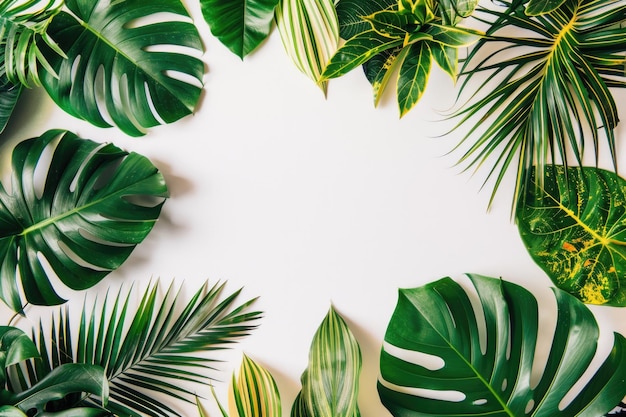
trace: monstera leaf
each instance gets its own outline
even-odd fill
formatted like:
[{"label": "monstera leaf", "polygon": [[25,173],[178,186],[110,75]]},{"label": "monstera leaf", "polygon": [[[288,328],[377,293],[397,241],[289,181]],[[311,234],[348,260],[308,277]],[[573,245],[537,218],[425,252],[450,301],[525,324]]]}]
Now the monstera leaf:
[{"label": "monstera leaf", "polygon": [[22,88],[20,84],[16,85],[11,83],[4,77],[0,77],[0,133],[3,132],[12,114],[16,104],[20,96]]},{"label": "monstera leaf", "polygon": [[336,417],[359,417],[360,413],[357,402],[359,387],[359,377],[361,369],[362,359],[358,343],[342,317],[332,307],[315,334],[311,346],[309,357],[309,365],[301,377],[302,389],[296,398],[291,411],[291,417],[331,416]]},{"label": "monstera leaf", "polygon": [[213,35],[217,38],[234,53],[241,58],[253,51],[269,35],[276,5],[279,0],[257,0],[253,1],[239,0],[200,0],[203,16],[210,28]]},{"label": "monstera leaf", "polygon": [[[173,122],[193,112],[200,95],[204,65],[197,56],[202,52],[201,38],[180,0],[130,0],[111,2],[104,0],[67,0],[64,5],[71,11],[56,14],[46,31],[65,53],[67,58],[53,54],[48,59],[58,78],[46,71],[41,77],[42,83],[53,100],[68,113],[102,127],[114,124],[128,134],[136,136],[144,133],[145,129],[160,124]],[[168,16],[171,20],[164,21],[162,16]]]},{"label": "monstera leaf", "polygon": [[167,190],[163,177],[145,157],[134,153],[128,153],[110,144],[101,144],[81,139],[69,132],[55,130],[18,144],[13,153],[13,171],[10,192],[0,185],[0,298],[16,311],[21,311],[24,302],[20,293],[20,286],[28,303],[50,305],[65,301],[56,293],[51,279],[55,274],[61,284],[76,290],[86,289],[94,285],[112,270],[120,266],[150,231],[159,215]]},{"label": "monstera leaf", "polygon": [[[400,290],[398,303],[388,326],[380,362],[381,375],[378,386],[381,399],[394,416],[483,416],[536,417],[540,416],[563,417],[595,417],[603,415],[615,407],[626,394],[626,386],[623,382],[626,369],[626,339],[615,333],[612,350],[588,380],[580,378],[588,369],[597,349],[599,329],[591,311],[581,302],[559,289],[553,289],[557,310],[556,327],[551,334],[545,335],[545,329],[539,329],[541,319],[536,298],[528,291],[517,285],[500,280],[470,274],[474,303],[463,286],[448,277],[419,288]],[[537,345],[552,342],[545,365],[539,376],[532,373]]]},{"label": "monstera leaf", "polygon": [[544,184],[537,184],[535,172],[528,186],[524,188],[516,219],[522,239],[532,257],[544,270],[558,287],[574,295],[586,303],[622,306],[626,305],[626,187],[626,181],[612,172],[596,168],[566,168],[562,166],[546,166],[544,174]]}]

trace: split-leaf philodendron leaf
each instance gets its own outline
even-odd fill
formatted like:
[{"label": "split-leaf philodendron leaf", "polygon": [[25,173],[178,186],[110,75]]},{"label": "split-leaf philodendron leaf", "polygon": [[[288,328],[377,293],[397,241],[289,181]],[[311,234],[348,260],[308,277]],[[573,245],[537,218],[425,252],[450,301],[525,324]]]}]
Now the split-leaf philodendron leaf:
[{"label": "split-leaf philodendron leaf", "polygon": [[[398,303],[388,326],[380,362],[381,375],[378,386],[383,403],[395,417],[437,416],[578,417],[598,417],[612,410],[626,394],[626,338],[614,333],[613,349],[587,380],[582,376],[588,371],[597,349],[599,329],[592,313],[583,303],[561,290],[554,288],[557,315],[555,327],[549,335],[540,325],[543,313],[535,296],[520,286],[501,280],[470,274],[471,292],[449,277],[418,288],[400,290]],[[551,343],[545,364],[536,376],[533,371],[537,345]]]},{"label": "split-leaf philodendron leaf", "polygon": [[597,168],[583,167],[546,166],[543,185],[537,184],[535,172],[531,177],[531,181],[523,190],[516,217],[521,237],[531,255],[558,287],[574,295],[585,303],[626,306],[626,214],[626,181],[612,172]]},{"label": "split-leaf philodendron leaf", "polygon": [[309,363],[301,378],[302,384],[302,389],[296,398],[291,411],[291,417],[311,417],[322,416],[345,417],[360,417],[357,401],[359,389],[359,378],[362,361],[359,345],[354,336],[341,316],[332,307],[315,334],[312,343],[309,355]]},{"label": "split-leaf philodendron leaf", "polygon": [[[135,136],[143,134],[147,128],[164,123],[171,123],[193,112],[200,96],[205,65],[199,58],[203,48],[199,34],[184,6],[179,0],[130,0],[111,2],[104,0],[66,0],[65,5],[72,13],[61,12],[52,19],[47,32],[66,54],[67,59],[51,53],[49,60],[59,79],[46,72],[40,77],[44,87],[56,103],[67,112],[98,126],[107,127],[114,124],[128,134]],[[162,20],[165,14],[170,20]]]},{"label": "split-leaf philodendron leaf", "polygon": [[234,53],[242,59],[260,45],[262,41],[266,39],[270,32],[275,10],[278,0],[255,0],[251,1],[241,0],[200,0],[203,16],[210,28],[212,34],[217,38]]},{"label": "split-leaf philodendron leaf", "polygon": [[74,290],[81,290],[93,286],[112,270],[120,266],[150,231],[157,219],[168,192],[162,175],[150,161],[141,155],[126,152],[110,144],[101,144],[80,138],[70,132],[53,130],[39,137],[20,142],[13,151],[11,186],[9,190],[0,183],[0,298],[15,311],[21,311],[25,301],[34,304],[50,305],[64,302],[55,289],[51,279],[54,274],[62,284]]}]

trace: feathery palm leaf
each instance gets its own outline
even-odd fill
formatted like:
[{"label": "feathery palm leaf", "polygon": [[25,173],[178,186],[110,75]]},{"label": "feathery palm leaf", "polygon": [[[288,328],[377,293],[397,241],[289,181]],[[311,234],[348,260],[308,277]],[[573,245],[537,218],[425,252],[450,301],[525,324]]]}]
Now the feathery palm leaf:
[{"label": "feathery palm leaf", "polygon": [[0,66],[5,71],[8,78],[13,84],[21,83],[28,86],[32,83],[40,85],[38,71],[39,64],[54,76],[57,76],[40,49],[38,42],[43,41],[54,53],[64,56],[62,52],[47,34],[46,29],[50,21],[59,11],[62,5],[62,0],[0,0],[0,47],[3,51],[3,60]]},{"label": "feathery palm leaf", "polygon": [[[67,309],[60,312],[57,324],[52,324],[50,334],[40,325],[39,338],[42,361],[31,364],[30,377],[45,375],[60,364],[69,363],[95,364],[104,367],[110,386],[107,409],[119,416],[130,416],[138,413],[154,416],[179,416],[177,411],[155,398],[154,393],[158,392],[186,402],[195,402],[195,394],[184,384],[193,383],[205,384],[218,361],[206,354],[223,349],[254,329],[261,313],[249,310],[254,298],[236,307],[235,302],[241,289],[223,298],[224,283],[210,286],[206,283],[185,303],[178,292],[170,286],[161,298],[161,287],[158,282],[146,289],[134,313],[129,306],[131,292],[124,296],[121,291],[111,299],[107,296],[100,306],[95,306],[90,310],[85,304],[78,329],[72,330]],[[68,398],[86,406],[102,406],[97,398]],[[52,340],[49,347],[45,340]]]},{"label": "feathery palm leaf", "polygon": [[[471,81],[488,73],[488,80],[479,84],[470,102],[454,114],[461,119],[456,128],[472,123],[459,146],[475,136],[475,142],[469,146],[459,162],[476,169],[492,157],[496,160],[485,181],[495,179],[490,204],[509,167],[519,158],[513,207],[515,211],[521,186],[529,181],[531,168],[536,165],[538,173],[544,172],[544,166],[559,159],[565,166],[570,162],[567,154],[570,150],[579,165],[582,161],[585,147],[585,136],[590,135],[597,156],[600,139],[605,138],[615,164],[614,130],[618,122],[617,106],[609,88],[626,86],[624,78],[624,54],[626,50],[626,1],[609,2],[598,0],[568,0],[552,11],[531,17],[525,12],[523,0],[501,1],[507,8],[503,11],[477,8],[491,26],[487,38],[481,40],[469,55],[462,70],[466,77],[460,91],[468,89]],[[512,29],[529,35],[524,37],[506,37],[499,34]],[[487,51],[494,43],[501,46],[494,51]],[[491,83],[491,79],[497,80],[495,86]],[[538,184],[542,185],[542,178],[538,178]]]}]

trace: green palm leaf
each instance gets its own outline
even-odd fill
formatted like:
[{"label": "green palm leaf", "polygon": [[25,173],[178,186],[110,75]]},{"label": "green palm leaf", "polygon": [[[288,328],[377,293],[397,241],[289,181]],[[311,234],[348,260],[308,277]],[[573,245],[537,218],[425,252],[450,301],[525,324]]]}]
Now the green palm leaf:
[{"label": "green palm leaf", "polygon": [[291,412],[291,417],[311,417],[322,416],[345,417],[359,417],[360,413],[357,402],[359,386],[359,378],[362,360],[359,346],[354,336],[341,316],[332,307],[329,311],[314,336],[309,356],[309,365],[301,377],[302,388],[296,399]]},{"label": "green palm leaf", "polygon": [[322,79],[322,74],[328,63],[338,47],[339,39],[339,24],[333,0],[280,0],[276,9],[275,19],[285,50],[297,67],[301,71],[317,84],[326,94],[327,86],[327,81]]},{"label": "green palm leaf", "polygon": [[75,290],[90,288],[125,261],[135,247],[149,233],[158,217],[164,200],[168,194],[163,177],[146,157],[133,153],[128,153],[110,144],[101,144],[79,138],[70,132],[55,130],[19,143],[13,151],[11,187],[9,191],[0,183],[0,298],[15,311],[20,311],[24,303],[21,292],[29,303],[50,305],[64,302],[55,289],[50,278],[55,275],[63,285]]},{"label": "green palm leaf", "polygon": [[241,58],[253,51],[269,35],[275,10],[278,0],[257,0],[253,1],[237,0],[200,0],[203,16],[210,28],[213,35],[217,38],[234,53]]},{"label": "green palm leaf", "polygon": [[567,168],[560,166],[546,167],[544,182],[539,188],[535,183],[535,172],[528,187],[523,187],[522,194],[524,200],[517,212],[516,219],[522,239],[531,255],[557,286],[587,303],[626,306],[626,214],[626,181],[611,172],[595,168]]},{"label": "green palm leaf", "polygon": [[11,83],[16,84],[20,83],[27,86],[31,86],[31,81],[39,86],[39,66],[43,67],[54,76],[56,75],[45,57],[38,43],[46,44],[52,54],[58,54],[63,57],[63,53],[46,33],[47,26],[50,21],[59,11],[63,3],[62,0],[0,0],[0,48],[3,56],[0,64],[1,72],[6,74]]},{"label": "green palm leaf", "polygon": [[49,335],[41,326],[39,340],[43,362],[35,364],[33,374],[40,376],[49,373],[59,364],[74,363],[98,365],[104,368],[110,387],[109,404],[101,404],[97,398],[75,399],[82,406],[102,406],[119,416],[135,416],[139,413],[152,416],[180,416],[176,410],[155,397],[155,393],[165,394],[171,398],[192,403],[196,402],[194,391],[184,384],[205,384],[211,381],[211,375],[219,361],[211,357],[211,353],[224,349],[254,329],[261,313],[249,310],[254,298],[239,305],[235,304],[241,289],[223,297],[224,284],[204,285],[187,301],[182,299],[180,289],[175,291],[171,285],[162,297],[159,282],[146,288],[135,311],[130,308],[131,293],[124,295],[121,291],[111,298],[107,297],[98,305],[83,307],[80,323],[76,331],[71,326],[69,312],[61,310],[56,329],[53,322]]},{"label": "green palm leaf", "polygon": [[[104,0],[66,0],[66,7],[71,11],[57,14],[48,27],[47,32],[68,57],[51,56],[49,60],[59,79],[46,71],[41,78],[44,87],[56,103],[68,113],[102,127],[116,125],[129,135],[142,135],[147,128],[160,124],[173,122],[193,112],[200,96],[204,65],[198,57],[202,50],[201,38],[180,0],[128,0],[109,3]],[[164,21],[156,17],[157,14],[167,14],[170,20]]]},{"label": "green palm leaf", "polygon": [[[473,138],[459,162],[469,167],[478,168],[493,157],[494,163],[486,179],[494,178],[494,186],[490,204],[507,170],[517,162],[517,175],[513,208],[518,199],[522,185],[529,181],[531,168],[536,165],[538,172],[542,173],[547,163],[560,161],[567,166],[571,161],[570,151],[578,164],[583,160],[586,136],[590,138],[596,151],[602,138],[606,140],[614,161],[615,128],[618,122],[617,106],[609,88],[625,86],[623,70],[626,47],[626,29],[622,28],[626,17],[626,5],[625,1],[607,2],[597,0],[567,1],[553,11],[536,16],[525,15],[522,0],[500,2],[507,6],[504,11],[478,9],[491,26],[488,37],[480,41],[472,51],[462,70],[466,77],[460,91],[478,85],[471,102],[454,114],[461,119],[457,127],[470,125],[461,142],[463,144]],[[525,37],[503,37],[499,34],[513,29],[530,34]],[[488,74],[488,81],[470,84],[470,80]],[[541,173],[537,179],[539,185],[544,180]],[[496,50],[490,52],[487,48],[495,45]],[[496,79],[495,85],[489,82]]]},{"label": "green palm leaf", "polygon": [[[381,399],[394,416],[447,416],[568,417],[598,417],[613,409],[626,394],[623,378],[626,371],[626,338],[616,333],[612,350],[589,379],[581,378],[589,368],[597,349],[599,329],[591,311],[582,303],[563,291],[554,289],[557,312],[556,326],[544,341],[545,327],[540,330],[541,316],[536,298],[524,288],[501,280],[470,274],[476,308],[463,286],[448,277],[420,288],[400,290],[398,303],[388,326],[380,362],[381,374],[378,386]],[[545,366],[537,381],[532,380],[537,344],[551,343]]]}]

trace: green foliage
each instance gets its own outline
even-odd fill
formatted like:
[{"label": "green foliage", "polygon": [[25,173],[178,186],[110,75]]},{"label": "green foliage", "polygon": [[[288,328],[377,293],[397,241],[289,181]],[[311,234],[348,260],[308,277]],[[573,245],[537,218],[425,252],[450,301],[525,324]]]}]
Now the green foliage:
[{"label": "green foliage", "polygon": [[359,378],[362,360],[359,346],[354,336],[341,316],[332,307],[329,311],[314,336],[309,355],[309,363],[301,378],[302,388],[296,399],[291,412],[292,417],[331,416],[336,417],[356,417],[360,416],[357,400],[359,387]]},{"label": "green foliage", "polygon": [[5,388],[10,375],[14,375],[18,371],[15,367],[30,359],[39,359],[40,355],[35,344],[22,330],[8,326],[0,326],[0,416],[7,417],[26,417],[28,412],[29,417],[48,416],[50,411],[61,411],[54,416],[83,417],[111,415],[107,412],[99,408],[71,407],[59,407],[59,400],[77,394],[87,393],[101,397],[104,404],[108,399],[108,383],[101,367],[90,365],[69,364],[57,367],[47,375],[39,380],[35,380],[27,389],[17,392]]},{"label": "green foliage", "polygon": [[[616,103],[610,91],[610,87],[624,87],[624,54],[626,50],[626,3],[622,1],[607,2],[602,0],[565,1],[558,9],[536,16],[529,16],[524,11],[524,0],[501,1],[506,7],[494,10],[477,8],[490,27],[487,37],[481,40],[472,51],[462,70],[466,74],[461,93],[471,86],[475,90],[469,103],[455,114],[461,119],[457,127],[465,129],[462,144],[473,138],[459,162],[469,167],[479,168],[493,156],[494,163],[486,179],[494,178],[493,198],[507,170],[517,161],[517,176],[513,203],[514,208],[523,185],[529,181],[534,165],[538,171],[537,183],[542,184],[544,168],[551,161],[567,165],[573,157],[580,166],[583,157],[586,139],[590,138],[596,151],[601,137],[606,140],[612,156],[615,161],[615,128],[618,122],[618,113]],[[554,3],[537,1],[529,3],[530,12],[545,12],[553,7]],[[510,37],[504,35],[512,33],[527,33],[525,37]]]},{"label": "green foliage", "polygon": [[202,14],[209,26],[213,35],[238,56],[242,58],[259,46],[262,41],[266,39],[270,32],[275,10],[278,0],[256,0],[252,1],[238,0],[200,0]]},{"label": "green foliage", "polygon": [[[466,289],[448,277],[419,288],[400,290],[398,303],[388,326],[380,362],[381,374],[378,386],[381,399],[394,416],[473,416],[496,415],[514,417],[563,416],[596,417],[610,411],[626,394],[623,378],[626,371],[626,339],[615,333],[613,349],[589,380],[580,378],[588,369],[597,349],[599,330],[592,313],[584,304],[561,290],[553,289],[557,308],[556,327],[545,341],[545,328],[539,329],[541,319],[536,298],[522,287],[500,280],[469,274],[480,307],[474,307]],[[552,341],[544,369],[537,382],[531,381],[537,344]],[[576,384],[580,384],[569,402],[562,401]]]},{"label": "green foliage", "polygon": [[21,94],[22,86],[18,84],[13,84],[4,76],[0,76],[0,134],[3,132],[12,114]]},{"label": "green foliage", "polygon": [[339,24],[333,0],[279,0],[276,12],[275,19],[283,44],[288,55],[299,70],[312,80],[326,93],[327,83],[322,74],[332,56],[337,51],[339,40]]},{"label": "green foliage", "polygon": [[282,417],[282,410],[279,392],[275,381],[269,371],[259,365],[246,355],[244,355],[238,376],[233,378],[231,386],[231,402],[230,413],[231,417]]},{"label": "green foliage", "polygon": [[[255,328],[254,322],[260,318],[260,313],[249,309],[254,300],[234,305],[241,289],[222,298],[224,283],[210,286],[206,282],[187,302],[170,285],[164,296],[160,296],[161,288],[157,283],[146,288],[135,311],[131,307],[131,293],[125,296],[121,291],[111,298],[107,296],[100,305],[84,306],[77,331],[72,329],[69,312],[61,310],[48,333],[42,326],[39,331],[39,348],[43,361],[31,363],[28,375],[40,378],[50,374],[60,365],[77,363],[102,367],[110,386],[110,399],[107,404],[92,396],[65,399],[83,407],[104,408],[120,417],[141,415],[160,416],[179,416],[178,412],[154,396],[155,392],[166,394],[171,398],[194,403],[195,394],[185,383],[206,384],[218,361],[207,353],[224,349]],[[17,375],[13,384],[18,385],[27,376]]]},{"label": "green foliage", "polygon": [[[322,75],[322,79],[338,78],[361,65],[366,65],[365,72],[372,85],[374,94],[374,104],[378,103],[393,72],[399,67],[396,92],[401,117],[414,107],[424,94],[430,74],[433,60],[454,79],[456,79],[458,62],[458,49],[470,45],[478,40],[482,33],[477,31],[456,26],[460,19],[469,15],[476,5],[476,1],[456,1],[398,0],[395,6],[383,1],[368,2],[360,4],[351,0],[342,0],[338,7],[341,11],[342,36],[350,36],[334,55]],[[360,24],[360,19],[369,25]],[[365,16],[363,12],[371,12]]]},{"label": "green foliage", "polygon": [[560,166],[547,166],[545,172],[543,185],[537,184],[534,173],[528,186],[523,188],[521,198],[525,199],[520,205],[516,217],[521,237],[532,257],[543,269],[557,286],[587,303],[626,306],[626,194],[626,181],[612,172],[596,168],[567,168]]},{"label": "green foliage", "polygon": [[24,301],[20,293],[20,284],[25,298],[29,303],[49,305],[65,302],[54,289],[49,274],[55,274],[64,285],[75,290],[90,288],[125,261],[137,244],[141,242],[150,231],[159,215],[164,200],[168,193],[163,177],[150,161],[141,155],[126,152],[110,144],[101,144],[80,138],[66,131],[52,130],[42,135],[19,143],[13,151],[11,188],[7,189],[0,183],[0,298],[15,311],[21,311]]},{"label": "green foliage", "polygon": [[[68,113],[102,127],[114,124],[129,135],[142,135],[147,128],[160,124],[173,122],[193,112],[200,95],[204,63],[190,52],[175,51],[175,47],[185,47],[199,55],[202,51],[201,39],[186,10],[180,0],[128,0],[109,3],[105,0],[66,0],[65,4],[69,11],[62,11],[53,18],[47,29],[48,34],[66,54],[67,58],[46,55],[57,77],[47,71],[40,77],[44,87],[55,102]],[[155,19],[157,13],[170,15],[169,20]]]}]

